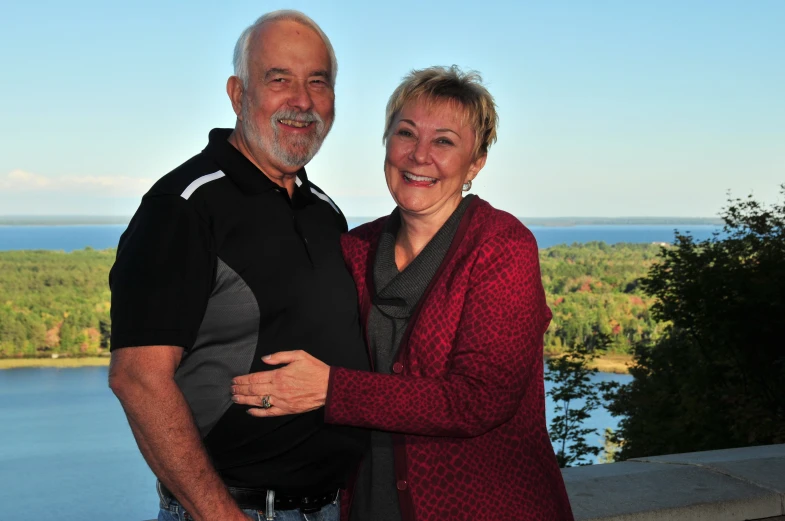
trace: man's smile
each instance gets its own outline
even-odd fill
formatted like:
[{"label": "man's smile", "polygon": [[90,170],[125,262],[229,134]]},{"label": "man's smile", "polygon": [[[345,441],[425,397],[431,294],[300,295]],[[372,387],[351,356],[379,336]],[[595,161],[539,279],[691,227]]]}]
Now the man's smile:
[{"label": "man's smile", "polygon": [[278,122],[283,125],[295,128],[306,128],[313,124],[313,121],[300,121],[288,119],[279,119]]}]

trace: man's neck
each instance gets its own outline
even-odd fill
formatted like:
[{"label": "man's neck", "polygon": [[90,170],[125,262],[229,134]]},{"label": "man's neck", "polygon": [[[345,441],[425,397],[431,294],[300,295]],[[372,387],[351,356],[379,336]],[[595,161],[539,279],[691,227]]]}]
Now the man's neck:
[{"label": "man's neck", "polygon": [[265,161],[263,157],[258,159],[251,153],[251,149],[244,136],[241,132],[235,129],[228,138],[228,142],[231,144],[260,170],[263,174],[276,184],[286,189],[291,199],[296,185],[296,177],[297,171],[291,172],[284,172],[274,167],[269,161]]}]

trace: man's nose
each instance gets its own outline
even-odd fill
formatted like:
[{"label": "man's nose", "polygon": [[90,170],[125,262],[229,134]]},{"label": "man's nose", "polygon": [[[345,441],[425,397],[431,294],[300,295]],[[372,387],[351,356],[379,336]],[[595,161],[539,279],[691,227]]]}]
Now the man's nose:
[{"label": "man's nose", "polygon": [[309,111],[313,106],[313,101],[310,93],[306,85],[301,82],[293,82],[289,98],[287,102],[289,106],[297,108],[301,111]]}]

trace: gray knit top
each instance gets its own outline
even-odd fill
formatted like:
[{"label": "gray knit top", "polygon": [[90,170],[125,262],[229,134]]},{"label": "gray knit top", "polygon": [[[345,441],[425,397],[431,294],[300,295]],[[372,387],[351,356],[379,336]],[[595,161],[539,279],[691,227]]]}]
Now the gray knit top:
[{"label": "gray knit top", "polygon": [[[416,306],[444,258],[458,229],[461,219],[474,195],[468,195],[424,248],[402,272],[398,270],[395,260],[395,242],[401,224],[399,208],[393,211],[386,222],[378,244],[373,269],[373,277],[375,293],[367,321],[367,334],[373,359],[374,370],[379,373],[390,374],[410,318]],[[392,433],[373,430],[371,438],[371,449],[362,461],[353,497],[350,521],[401,521],[394,468]]]}]

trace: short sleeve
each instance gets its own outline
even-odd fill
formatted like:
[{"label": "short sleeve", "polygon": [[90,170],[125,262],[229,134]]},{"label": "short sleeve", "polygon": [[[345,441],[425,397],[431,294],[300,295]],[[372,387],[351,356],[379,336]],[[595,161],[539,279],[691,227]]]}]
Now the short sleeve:
[{"label": "short sleeve", "polygon": [[215,260],[212,252],[209,230],[189,201],[173,195],[146,196],[120,240],[116,260],[110,274],[112,331],[111,336],[111,349],[135,346],[160,345],[172,345],[189,349],[194,345],[213,285]]}]

